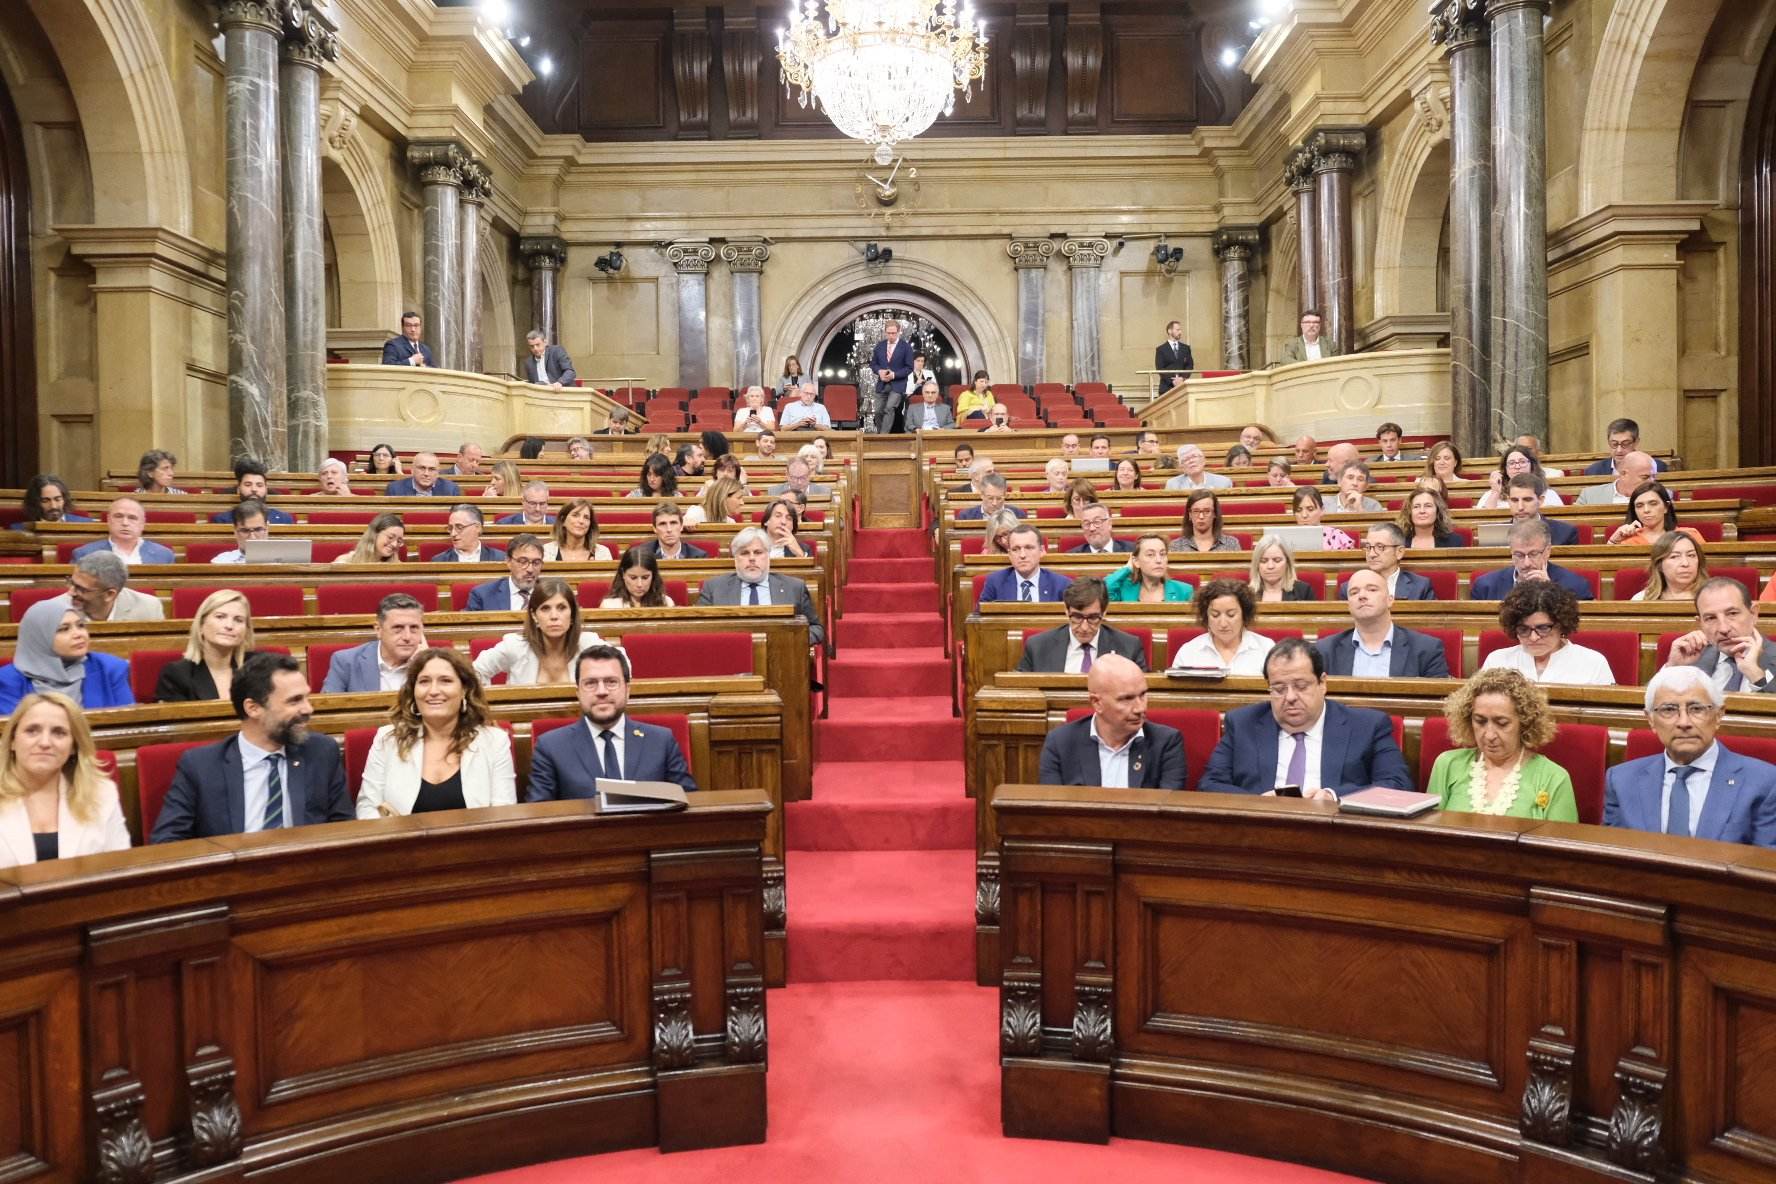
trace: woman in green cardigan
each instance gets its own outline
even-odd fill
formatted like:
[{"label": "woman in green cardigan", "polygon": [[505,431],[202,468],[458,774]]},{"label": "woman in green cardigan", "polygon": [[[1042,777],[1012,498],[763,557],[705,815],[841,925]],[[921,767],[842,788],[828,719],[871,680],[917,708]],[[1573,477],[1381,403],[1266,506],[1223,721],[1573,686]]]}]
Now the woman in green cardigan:
[{"label": "woman in green cardigan", "polygon": [[1459,746],[1443,753],[1435,761],[1426,791],[1439,796],[1444,810],[1572,822],[1578,821],[1576,799],[1568,771],[1536,751],[1553,739],[1556,729],[1544,692],[1515,669],[1501,668],[1482,669],[1447,698],[1444,709],[1452,741]]},{"label": "woman in green cardigan", "polygon": [[1190,584],[1168,578],[1167,539],[1161,534],[1146,534],[1138,539],[1129,563],[1106,579],[1105,587],[1111,601],[1155,603],[1166,602],[1186,602],[1192,599],[1195,591]]}]

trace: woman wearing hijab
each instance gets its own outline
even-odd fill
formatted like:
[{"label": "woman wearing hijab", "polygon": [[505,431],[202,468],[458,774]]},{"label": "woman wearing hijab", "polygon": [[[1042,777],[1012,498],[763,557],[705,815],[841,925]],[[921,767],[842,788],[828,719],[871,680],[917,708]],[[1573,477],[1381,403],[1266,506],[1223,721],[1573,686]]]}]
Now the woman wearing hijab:
[{"label": "woman wearing hijab", "polygon": [[26,695],[33,693],[61,693],[86,709],[134,705],[126,661],[106,654],[89,652],[90,641],[84,616],[65,594],[30,606],[18,627],[18,638],[12,664],[0,670],[0,714],[10,714]]}]

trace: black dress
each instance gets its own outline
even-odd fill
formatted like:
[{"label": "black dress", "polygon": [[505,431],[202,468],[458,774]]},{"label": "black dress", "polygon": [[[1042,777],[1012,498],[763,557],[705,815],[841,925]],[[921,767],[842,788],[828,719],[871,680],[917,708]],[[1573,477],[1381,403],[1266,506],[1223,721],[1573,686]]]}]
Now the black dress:
[{"label": "black dress", "polygon": [[443,783],[432,783],[422,779],[419,792],[410,813],[416,813],[461,809],[466,808],[462,785],[462,776],[460,769]]},{"label": "black dress", "polygon": [[41,862],[56,860],[59,856],[59,839],[58,832],[33,832],[32,836],[34,844],[36,861]]}]

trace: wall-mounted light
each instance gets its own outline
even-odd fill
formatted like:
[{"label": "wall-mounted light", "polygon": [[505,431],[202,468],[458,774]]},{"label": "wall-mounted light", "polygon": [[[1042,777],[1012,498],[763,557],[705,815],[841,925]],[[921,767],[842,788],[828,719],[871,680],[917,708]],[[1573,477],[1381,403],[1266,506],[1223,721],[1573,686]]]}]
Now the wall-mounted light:
[{"label": "wall-mounted light", "polygon": [[544,55],[537,61],[537,71],[541,76],[546,77],[552,75],[554,67],[551,56]]},{"label": "wall-mounted light", "polygon": [[891,261],[893,257],[893,248],[880,247],[876,242],[870,242],[865,245],[863,252],[866,263],[873,264],[885,264]]},{"label": "wall-mounted light", "polygon": [[1220,62],[1223,67],[1230,69],[1236,67],[1242,55],[1237,48],[1230,46],[1223,49],[1220,58]]},{"label": "wall-mounted light", "polygon": [[1184,253],[1182,247],[1168,246],[1163,240],[1154,247],[1153,256],[1154,260],[1166,274],[1173,274],[1181,262]]},{"label": "wall-mounted light", "polygon": [[609,275],[620,272],[624,265],[625,261],[620,249],[620,244],[615,244],[611,251],[594,259],[594,267],[598,272]]}]

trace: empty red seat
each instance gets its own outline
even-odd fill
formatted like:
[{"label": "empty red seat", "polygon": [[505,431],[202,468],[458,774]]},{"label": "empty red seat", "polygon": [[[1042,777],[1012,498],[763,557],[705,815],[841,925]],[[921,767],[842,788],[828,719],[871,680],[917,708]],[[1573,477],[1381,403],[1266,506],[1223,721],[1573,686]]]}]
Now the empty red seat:
[{"label": "empty red seat", "polygon": [[[246,597],[250,611],[255,617],[300,616],[305,612],[303,587],[298,584],[243,584],[237,589]],[[173,618],[188,619],[195,617],[204,600],[216,592],[224,589],[225,585],[177,587],[172,590]]]},{"label": "empty red seat", "polygon": [[1462,631],[1458,628],[1421,628],[1415,625],[1415,630],[1439,640],[1443,646],[1448,670],[1452,678],[1462,678],[1466,676],[1463,646],[1464,639]]},{"label": "empty red seat", "polygon": [[1776,505],[1776,483],[1766,483],[1748,484],[1726,484],[1696,487],[1690,492],[1690,498],[1698,500],[1743,500],[1758,505]]},{"label": "empty red seat", "polygon": [[310,524],[353,525],[366,526],[373,520],[378,512],[371,510],[313,510],[306,515],[306,521]]},{"label": "empty red seat", "polygon": [[322,691],[333,657],[339,652],[353,648],[363,642],[346,642],[344,643],[315,643],[307,646],[306,655],[307,660],[306,675],[312,693],[318,693]]},{"label": "empty red seat", "polygon": [[652,678],[708,677],[754,673],[753,636],[746,632],[678,633],[632,633],[623,638],[622,645],[629,658],[633,678]]},{"label": "empty red seat", "polygon": [[146,509],[145,514],[145,521],[149,524],[195,524],[198,519],[196,513],[182,511],[155,509]]},{"label": "empty red seat", "polygon": [[[684,757],[688,771],[695,775],[695,765],[688,717],[681,714],[629,714],[629,720],[666,728],[671,731],[679,746]],[[580,723],[583,716],[553,717],[533,721],[531,729],[533,751],[537,741],[550,732],[562,727]],[[521,793],[519,800],[524,802],[525,796]]]},{"label": "empty red seat", "polygon": [[438,584],[400,583],[377,584],[323,583],[316,585],[316,609],[320,615],[351,615],[374,614],[385,597],[401,592],[414,597],[426,611],[436,611]]},{"label": "empty red seat", "polygon": [[161,670],[169,663],[183,657],[183,650],[135,650],[128,654],[131,687],[136,702],[142,704],[158,702],[155,692]]},{"label": "empty red seat", "polygon": [[16,623],[21,621],[26,611],[33,605],[39,602],[68,594],[68,589],[64,586],[59,587],[23,587],[13,589],[9,597],[9,604],[11,620]]},{"label": "empty red seat", "polygon": [[[1185,789],[1194,790],[1198,787],[1209,759],[1221,736],[1222,716],[1218,712],[1202,709],[1159,708],[1147,711],[1147,720],[1178,730],[1182,735],[1186,769]],[[1092,714],[1090,707],[1078,707],[1068,710],[1067,721],[1072,722]]]},{"label": "empty red seat", "polygon": [[210,742],[206,741],[187,741],[143,746],[137,750],[136,759],[138,794],[143,842],[147,841],[152,832],[174,777],[179,759],[184,752]]},{"label": "empty red seat", "polygon": [[330,541],[315,540],[312,550],[312,560],[316,563],[330,563],[341,556],[351,553],[356,547],[356,540],[344,540]]},{"label": "empty red seat", "polygon": [[[1573,785],[1580,821],[1596,825],[1602,823],[1608,750],[1608,729],[1600,725],[1565,723],[1559,725],[1555,737],[1540,753],[1566,770]],[[1440,715],[1425,718],[1419,746],[1418,782],[1421,788],[1426,785],[1437,756],[1452,747],[1446,719]]]}]

